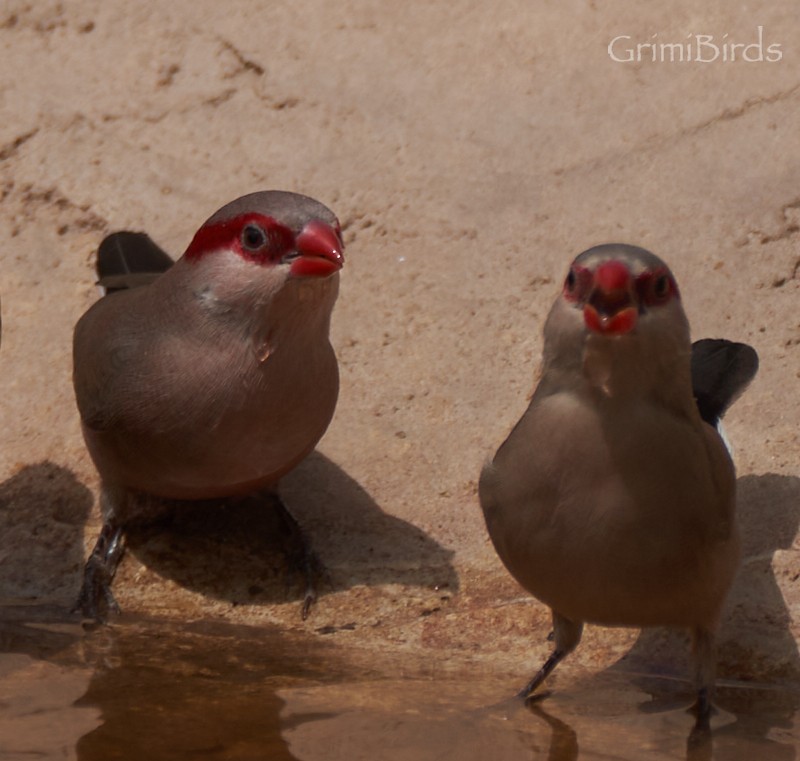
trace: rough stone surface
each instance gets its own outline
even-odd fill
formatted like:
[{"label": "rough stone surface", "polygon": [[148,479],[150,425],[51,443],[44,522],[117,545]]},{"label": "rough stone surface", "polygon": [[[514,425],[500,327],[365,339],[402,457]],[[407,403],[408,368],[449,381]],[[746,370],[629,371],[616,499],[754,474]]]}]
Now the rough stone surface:
[{"label": "rough stone surface", "polygon": [[[212,618],[321,632],[347,647],[425,651],[517,675],[528,672],[547,650],[548,612],[511,582],[488,542],[475,494],[479,468],[522,413],[536,377],[543,319],[572,256],[592,244],[617,240],[646,246],[667,260],[677,276],[695,337],[720,336],[752,343],[762,357],[759,377],[728,415],[727,430],[736,450],[746,555],[722,626],[720,673],[734,679],[798,683],[800,467],[800,321],[800,129],[799,25],[793,0],[739,4],[677,0],[662,4],[566,2],[321,2],[64,2],[8,0],[0,11],[0,292],[4,325],[0,355],[0,595],[70,605],[78,588],[81,563],[99,528],[96,475],[83,446],[70,383],[72,326],[95,299],[93,253],[104,234],[119,229],[145,230],[167,250],[179,255],[200,223],[227,200],[258,189],[285,188],[315,196],[338,212],[349,250],[332,331],[343,378],[338,411],[317,453],[286,479],[283,491],[331,572],[332,584],[307,622],[300,622],[298,594],[285,592],[280,555],[259,544],[254,519],[236,510],[189,519],[188,530],[137,537],[115,583],[124,610],[180,618]],[[685,674],[686,642],[682,635],[592,629],[563,669],[601,669],[620,660],[648,670]],[[765,46],[780,43],[783,59],[775,62],[614,62],[606,50],[612,37],[629,34],[632,42],[685,42],[689,33],[752,44],[762,26]]]}]

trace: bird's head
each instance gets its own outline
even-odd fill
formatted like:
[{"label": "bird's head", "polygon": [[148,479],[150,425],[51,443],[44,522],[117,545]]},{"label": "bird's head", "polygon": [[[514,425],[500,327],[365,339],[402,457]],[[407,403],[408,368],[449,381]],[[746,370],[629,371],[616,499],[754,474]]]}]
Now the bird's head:
[{"label": "bird's head", "polygon": [[608,244],[592,248],[579,255],[572,263],[564,283],[562,298],[570,307],[581,312],[585,328],[592,333],[614,338],[635,331],[640,320],[651,318],[680,307],[680,296],[674,277],[665,263],[645,249],[622,244]]},{"label": "bird's head", "polygon": [[195,263],[223,257],[236,257],[246,266],[280,271],[285,277],[312,278],[327,277],[339,271],[344,263],[342,238],[338,220],[327,207],[313,199],[299,194],[282,191],[263,191],[241,197],[223,207],[205,222],[195,235],[184,255],[187,261]]},{"label": "bird's head", "polygon": [[680,374],[687,376],[690,346],[689,329],[674,276],[663,261],[645,249],[625,244],[607,244],[591,248],[579,255],[571,264],[560,295],[550,312],[545,330],[545,361],[553,367],[571,371],[602,387],[637,385],[644,388],[675,372],[677,365],[681,366]]},{"label": "bird's head", "polygon": [[233,307],[249,309],[271,302],[283,292],[283,298],[312,298],[315,292],[332,307],[337,290],[338,273],[344,262],[341,230],[336,216],[324,205],[309,197],[285,191],[262,191],[241,197],[223,207],[207,220],[195,234],[176,269],[185,276],[196,294],[206,303],[222,310]]}]

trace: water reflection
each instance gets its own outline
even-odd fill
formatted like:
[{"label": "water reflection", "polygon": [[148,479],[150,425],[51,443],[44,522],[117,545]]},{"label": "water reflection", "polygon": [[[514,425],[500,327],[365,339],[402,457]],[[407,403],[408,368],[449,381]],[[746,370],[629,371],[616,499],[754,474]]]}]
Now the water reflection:
[{"label": "water reflection", "polygon": [[[698,727],[685,707],[685,686],[661,679],[658,692],[664,708],[654,713],[636,709],[651,702],[652,697],[621,676],[608,673],[586,685],[575,683],[526,706],[521,701],[511,700],[476,709],[470,707],[498,689],[499,684],[397,681],[366,684],[329,685],[315,689],[292,689],[279,692],[286,704],[283,715],[290,725],[284,732],[291,752],[302,761],[356,761],[379,758],[385,761],[432,761],[439,758],[466,761],[498,757],[506,761],[545,759],[549,761],[671,759],[733,761],[781,761],[795,757],[797,734],[769,737],[759,727],[754,733],[747,718],[758,715],[761,722],[780,721],[781,701],[787,701],[787,695],[753,695],[745,687],[728,688],[726,700],[751,714],[735,714],[722,708],[712,718],[708,727]],[[338,710],[319,718],[324,705],[336,705]]]},{"label": "water reflection", "polygon": [[[83,761],[118,759],[158,761],[181,758],[293,760],[281,734],[280,713],[284,705],[275,690],[295,681],[315,681],[325,675],[318,652],[287,640],[268,630],[206,623],[179,627],[154,622],[95,630],[92,635],[97,663],[92,679],[78,705],[101,707],[103,724],[82,737],[77,745],[77,758]],[[98,653],[97,642],[106,640],[103,654]]]},{"label": "water reflection", "polygon": [[688,685],[679,680],[609,671],[587,677],[558,675],[557,688],[530,704],[506,698],[509,674],[492,676],[491,664],[458,668],[417,655],[348,650],[321,636],[215,622],[179,623],[123,617],[115,626],[82,628],[58,610],[29,606],[4,607],[0,617],[0,757],[55,757],[94,761],[155,761],[192,758],[349,761],[518,760],[574,761],[578,759],[685,759],[689,761],[783,761],[797,757],[797,694],[791,690],[723,682],[718,699],[719,710],[706,731],[696,729],[687,707]]},{"label": "water reflection", "polygon": [[0,608],[0,759],[43,758],[75,759],[74,748],[80,737],[101,724],[100,711],[95,707],[79,707],[74,704],[87,690],[93,671],[74,657],[74,650],[81,637],[81,628],[77,625],[63,620],[63,612],[29,605]]}]

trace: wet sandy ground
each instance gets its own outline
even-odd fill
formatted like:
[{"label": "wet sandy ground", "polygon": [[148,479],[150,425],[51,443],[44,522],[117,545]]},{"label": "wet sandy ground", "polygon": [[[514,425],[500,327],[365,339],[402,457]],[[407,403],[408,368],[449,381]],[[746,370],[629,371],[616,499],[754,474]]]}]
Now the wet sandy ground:
[{"label": "wet sandy ground", "polygon": [[686,708],[690,697],[686,682],[620,669],[555,677],[543,697],[527,706],[512,696],[521,675],[495,673],[483,663],[464,664],[390,653],[378,660],[354,648],[346,651],[317,637],[290,636],[279,630],[205,621],[188,623],[130,617],[109,627],[88,627],[58,619],[56,611],[29,606],[4,605],[0,633],[4,652],[0,659],[0,758],[74,758],[88,761],[192,758],[353,761],[379,759],[398,761],[516,759],[662,759],[768,761],[795,758],[800,735],[797,729],[800,694],[795,690],[723,681],[710,730],[698,730]]}]

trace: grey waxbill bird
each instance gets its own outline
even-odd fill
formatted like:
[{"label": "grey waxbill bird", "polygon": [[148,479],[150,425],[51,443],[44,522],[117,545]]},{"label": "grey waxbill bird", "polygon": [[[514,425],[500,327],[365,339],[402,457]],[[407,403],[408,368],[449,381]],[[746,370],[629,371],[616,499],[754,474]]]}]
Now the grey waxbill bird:
[{"label": "grey waxbill bird", "polygon": [[[107,237],[98,251],[98,273],[107,293],[80,318],[75,328],[73,381],[86,445],[100,475],[103,528],[86,565],[77,607],[87,616],[102,620],[107,610],[118,611],[110,586],[123,552],[125,529],[159,500],[221,500],[257,494],[276,501],[297,541],[304,542],[302,531],[277,497],[277,481],[310,453],[325,432],[334,413],[339,388],[337,360],[329,340],[329,327],[344,259],[340,225],[330,209],[309,197],[280,190],[245,195],[221,208],[201,226],[181,258],[175,263],[143,234],[123,232]],[[302,547],[307,586],[301,614],[305,617],[316,596],[314,578],[319,569],[309,546]]]},{"label": "grey waxbill bird", "polygon": [[[610,243],[586,250],[573,261],[560,294],[545,323],[541,377],[526,412],[480,475],[479,494],[487,528],[499,556],[518,583],[552,609],[555,649],[519,696],[529,698],[558,663],[579,644],[584,622],[613,626],[676,626],[691,630],[698,716],[708,716],[714,683],[716,632],[722,607],[738,565],[739,543],[735,511],[735,478],[733,462],[715,426],[724,411],[755,374],[758,360],[752,347],[721,340],[706,340],[693,346],[675,278],[662,260],[640,247]],[[703,400],[703,415],[695,397],[694,384]]]}]

